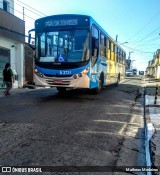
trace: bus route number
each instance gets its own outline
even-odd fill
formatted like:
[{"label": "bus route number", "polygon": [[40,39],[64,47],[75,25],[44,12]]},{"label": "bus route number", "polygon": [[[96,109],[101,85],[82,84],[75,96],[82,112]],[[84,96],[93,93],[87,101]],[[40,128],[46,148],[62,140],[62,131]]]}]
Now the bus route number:
[{"label": "bus route number", "polygon": [[70,75],[71,73],[71,71],[60,71],[60,75]]}]

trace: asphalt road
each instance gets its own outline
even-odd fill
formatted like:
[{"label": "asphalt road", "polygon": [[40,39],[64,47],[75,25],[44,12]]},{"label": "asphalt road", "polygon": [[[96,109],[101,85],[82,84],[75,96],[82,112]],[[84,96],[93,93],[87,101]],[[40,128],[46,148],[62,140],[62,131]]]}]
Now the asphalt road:
[{"label": "asphalt road", "polygon": [[[116,166],[120,167],[113,169],[124,169],[120,166],[145,166],[144,139],[144,133],[142,117],[141,97],[137,90],[141,88],[141,77],[126,78],[118,87],[111,86],[104,89],[100,94],[96,95],[91,94],[87,91],[83,90],[70,90],[64,95],[59,95],[54,88],[46,89],[33,90],[13,95],[13,96],[0,98],[0,141],[1,145],[0,150],[0,165],[11,166],[85,166],[107,166],[111,167]],[[106,172],[66,173],[47,173],[40,173],[48,175],[61,174],[68,175],[72,174],[95,175],[122,174],[126,175],[132,172],[117,173]],[[137,174],[135,171],[131,174]]]}]

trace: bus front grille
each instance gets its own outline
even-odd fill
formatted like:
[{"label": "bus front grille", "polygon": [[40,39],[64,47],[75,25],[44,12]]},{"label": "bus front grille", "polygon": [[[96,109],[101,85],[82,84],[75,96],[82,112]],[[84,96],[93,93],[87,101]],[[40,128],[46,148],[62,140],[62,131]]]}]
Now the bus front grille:
[{"label": "bus front grille", "polygon": [[70,85],[71,81],[68,81],[64,80],[66,81],[62,80],[46,80],[46,82],[50,85]]}]

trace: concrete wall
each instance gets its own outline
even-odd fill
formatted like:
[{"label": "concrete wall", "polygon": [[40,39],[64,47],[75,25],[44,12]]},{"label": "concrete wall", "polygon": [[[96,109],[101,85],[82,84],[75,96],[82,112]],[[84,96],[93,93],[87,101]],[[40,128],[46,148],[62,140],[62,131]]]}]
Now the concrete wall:
[{"label": "concrete wall", "polygon": [[6,37],[6,38],[10,38],[19,42],[24,43],[25,43],[25,23],[24,21],[9,13],[8,13],[5,11],[1,9],[0,10],[0,19],[1,17],[0,24],[0,35]]},{"label": "concrete wall", "polygon": [[24,78],[25,76],[25,81],[24,79],[25,84],[32,84],[34,81],[34,53],[32,49],[27,45],[29,44],[25,44],[25,58],[24,63],[25,71],[24,71],[25,73]]}]

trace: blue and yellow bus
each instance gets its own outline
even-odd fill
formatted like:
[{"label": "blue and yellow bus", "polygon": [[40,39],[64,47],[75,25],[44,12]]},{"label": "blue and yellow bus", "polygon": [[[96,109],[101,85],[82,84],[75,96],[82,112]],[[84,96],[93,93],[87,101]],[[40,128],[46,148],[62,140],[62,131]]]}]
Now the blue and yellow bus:
[{"label": "blue and yellow bus", "polygon": [[29,30],[29,43],[31,39],[31,32],[34,31],[35,33],[35,85],[45,86],[56,87],[58,91],[63,92],[68,88],[88,88],[97,93],[105,86],[113,83],[118,84],[120,80],[124,79],[125,73],[125,65],[126,53],[108,34],[92,17],[84,15],[64,14],[66,15],[58,15],[50,16],[35,20],[35,29]]}]

